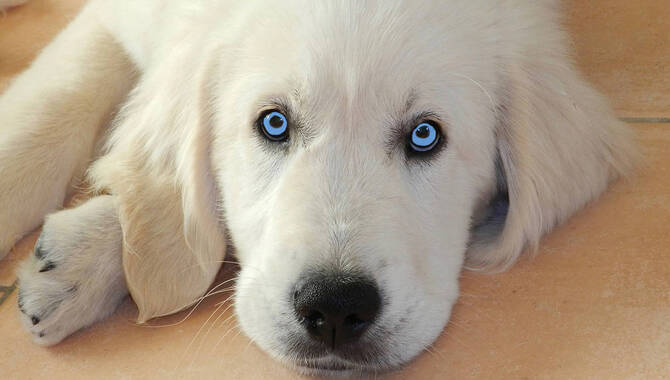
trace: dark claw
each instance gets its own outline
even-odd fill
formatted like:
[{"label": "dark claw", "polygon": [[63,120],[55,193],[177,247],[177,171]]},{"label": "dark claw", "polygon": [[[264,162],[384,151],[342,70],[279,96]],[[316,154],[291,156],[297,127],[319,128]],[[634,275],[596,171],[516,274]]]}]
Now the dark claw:
[{"label": "dark claw", "polygon": [[18,307],[19,309],[22,313],[27,315],[28,314],[26,310],[24,308],[24,300],[23,293],[20,288],[18,294]]},{"label": "dark claw", "polygon": [[45,333],[43,332],[39,332],[38,336],[41,338],[42,337],[44,337]]},{"label": "dark claw", "polygon": [[51,261],[47,261],[42,269],[39,270],[40,273],[49,271],[54,269],[57,266]]},{"label": "dark claw", "polygon": [[32,316],[31,319],[33,325],[39,324],[40,320],[37,316]]},{"label": "dark claw", "polygon": [[38,241],[35,246],[34,251],[35,256],[39,259],[43,259],[46,255],[46,252],[43,250],[39,240]]},{"label": "dark claw", "polygon": [[23,300],[23,295],[21,291],[19,289],[18,296],[18,304],[19,310],[25,314],[25,310],[23,308],[24,305]]}]

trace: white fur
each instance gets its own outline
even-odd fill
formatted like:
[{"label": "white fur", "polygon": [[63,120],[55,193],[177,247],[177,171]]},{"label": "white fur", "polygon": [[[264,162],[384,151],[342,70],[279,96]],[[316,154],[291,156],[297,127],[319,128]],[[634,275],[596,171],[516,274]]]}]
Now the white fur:
[{"label": "white fur", "polygon": [[[55,213],[47,217],[44,226],[44,232],[36,245],[36,252],[42,252],[42,256],[33,255],[22,264],[19,270],[21,281],[19,300],[23,324],[33,334],[35,342],[45,345],[55,344],[74,332],[111,314],[127,293],[121,264],[122,234],[113,197],[108,195],[94,198],[76,208]],[[33,325],[31,316],[39,316],[40,322]],[[52,265],[53,269],[44,271],[46,265]]]},{"label": "white fur", "polygon": [[[501,0],[324,2],[294,0],[281,2],[207,0],[187,1],[93,1],[0,98],[0,254],[62,204],[65,195],[96,153],[96,140],[107,143],[88,175],[98,190],[112,194],[123,236],[123,265],[127,287],[140,308],[139,321],[184,309],[209,288],[225,252],[225,234],[235,247],[242,268],[237,288],[236,309],[243,330],[272,355],[294,366],[304,360],[289,347],[304,335],[291,310],[290,293],[302,272],[321,266],[372,274],[384,297],[383,313],[362,339],[375,342],[366,364],[327,356],[317,361],[366,370],[389,368],[408,362],[434,340],[445,325],[458,295],[458,277],[463,265],[487,270],[508,268],[526,247],[533,247],[544,234],[602,192],[610,181],[629,171],[636,153],[630,132],[572,68],[554,1]],[[107,223],[109,212],[84,205],[62,218],[51,216],[42,234],[45,242],[57,231],[77,241],[81,227],[72,218],[99,220],[100,229],[85,235],[91,249],[78,250],[79,243],[60,242],[59,249],[72,249],[72,255],[98,255],[100,260],[116,261],[104,236],[115,236],[117,223]],[[406,158],[403,140],[390,140],[394,130],[420,112],[430,112],[441,121],[448,144],[428,163]],[[303,132],[292,131],[292,145],[280,151],[264,146],[253,125],[260,111],[277,100],[294,110]],[[60,327],[65,334],[43,337],[42,342],[52,343],[108,314],[113,305],[97,306],[93,301]],[[42,274],[29,265],[20,278],[22,289],[59,279],[57,269]],[[509,211],[506,218],[491,218],[490,199],[509,191]],[[124,295],[125,288],[90,283],[77,289],[85,301],[98,291]],[[102,139],[100,129],[122,104],[111,132]],[[77,282],[89,264],[78,265],[66,281]],[[33,295],[30,301],[37,309],[54,297]]]}]

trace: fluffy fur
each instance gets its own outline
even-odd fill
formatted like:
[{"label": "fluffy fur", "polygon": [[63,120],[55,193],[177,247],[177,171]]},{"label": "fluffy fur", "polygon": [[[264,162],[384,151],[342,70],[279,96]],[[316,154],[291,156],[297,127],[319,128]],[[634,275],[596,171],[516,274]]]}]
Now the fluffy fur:
[{"label": "fluffy fur", "polygon": [[[62,206],[63,200],[88,169],[88,178],[99,192],[110,194],[48,217],[36,253],[20,271],[21,306],[26,324],[39,343],[50,344],[110,314],[128,290],[139,307],[139,321],[182,310],[207,291],[220,266],[229,239],[242,266],[236,292],[236,311],[243,330],[271,355],[291,365],[352,370],[377,370],[401,365],[417,355],[439,335],[458,296],[458,276],[464,264],[473,269],[500,270],[511,266],[524,250],[536,246],[541,236],[604,191],[609,182],[630,171],[636,154],[630,130],[615,118],[603,98],[584,82],[571,64],[555,1],[514,0],[281,2],[207,0],[187,1],[92,1],[0,98],[0,255],[5,254],[16,240]],[[362,339],[367,348],[356,357],[337,357],[310,347],[292,311],[290,295],[301,274],[316,267],[370,273],[383,294],[384,311]],[[406,124],[423,112],[440,119],[447,144],[429,161],[405,156]],[[258,113],[277,102],[290,111],[294,122],[290,143],[279,149],[262,140],[254,126]],[[110,270],[86,281],[100,264]]]}]

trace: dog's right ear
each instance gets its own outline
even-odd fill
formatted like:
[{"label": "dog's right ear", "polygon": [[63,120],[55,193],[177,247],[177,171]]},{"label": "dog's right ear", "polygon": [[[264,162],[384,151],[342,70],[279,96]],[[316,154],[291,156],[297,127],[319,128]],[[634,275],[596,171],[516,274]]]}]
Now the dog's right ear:
[{"label": "dog's right ear", "polygon": [[[121,113],[109,144],[109,152],[94,164],[89,175],[98,188],[103,188],[115,195],[118,201],[119,214],[124,236],[123,262],[128,288],[139,309],[139,322],[176,312],[194,303],[211,285],[223,260],[225,252],[224,231],[218,216],[217,188],[211,174],[209,149],[211,121],[209,114],[211,75],[215,66],[214,51],[191,41],[189,46],[176,46],[169,52],[158,69],[145,74]],[[194,62],[201,62],[200,67],[193,67]]]},{"label": "dog's right ear", "polygon": [[616,118],[604,99],[585,82],[573,68],[560,46],[548,43],[547,50],[516,62],[504,70],[507,76],[503,88],[498,92],[499,98],[497,136],[497,190],[489,203],[488,211],[474,227],[465,265],[470,269],[503,270],[511,266],[526,247],[534,250],[543,234],[549,231],[603,192],[611,181],[630,172],[638,158],[634,136],[629,127]]}]

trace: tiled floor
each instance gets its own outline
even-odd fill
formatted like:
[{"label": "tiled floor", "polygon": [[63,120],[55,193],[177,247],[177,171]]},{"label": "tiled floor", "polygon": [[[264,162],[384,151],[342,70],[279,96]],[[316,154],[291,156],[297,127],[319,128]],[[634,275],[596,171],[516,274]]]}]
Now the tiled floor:
[{"label": "tiled floor", "polygon": [[665,0],[570,0],[565,2],[568,13],[568,25],[573,33],[579,66],[583,68],[589,79],[601,90],[609,96],[615,108],[621,117],[670,117],[670,39],[668,35],[670,28],[670,4]]},{"label": "tiled floor", "polygon": [[[616,184],[598,201],[544,239],[537,259],[525,259],[507,273],[489,276],[464,272],[462,282],[463,295],[446,330],[431,350],[402,371],[388,376],[393,379],[536,378],[668,378],[670,369],[670,123],[649,123],[655,119],[670,121],[670,8],[665,0],[569,0],[567,24],[574,36],[578,63],[593,82],[610,97],[620,116],[648,121],[635,125],[648,160],[633,181]],[[216,315],[216,304],[227,299],[227,293],[206,301],[190,316],[184,313],[150,323],[157,328],[135,326],[132,322],[135,310],[129,301],[108,321],[77,334],[54,348],[41,348],[30,343],[28,335],[19,328],[14,290],[3,304],[0,289],[0,379],[49,378],[205,378],[260,379],[295,378],[295,374],[270,359],[237,331],[226,302]],[[71,17],[83,0],[36,0],[0,18],[0,88],[29,62],[34,53]],[[0,286],[14,283],[14,265],[30,251],[36,237],[35,233],[24,240],[0,266]],[[230,277],[231,269],[221,274],[222,279]]]}]

